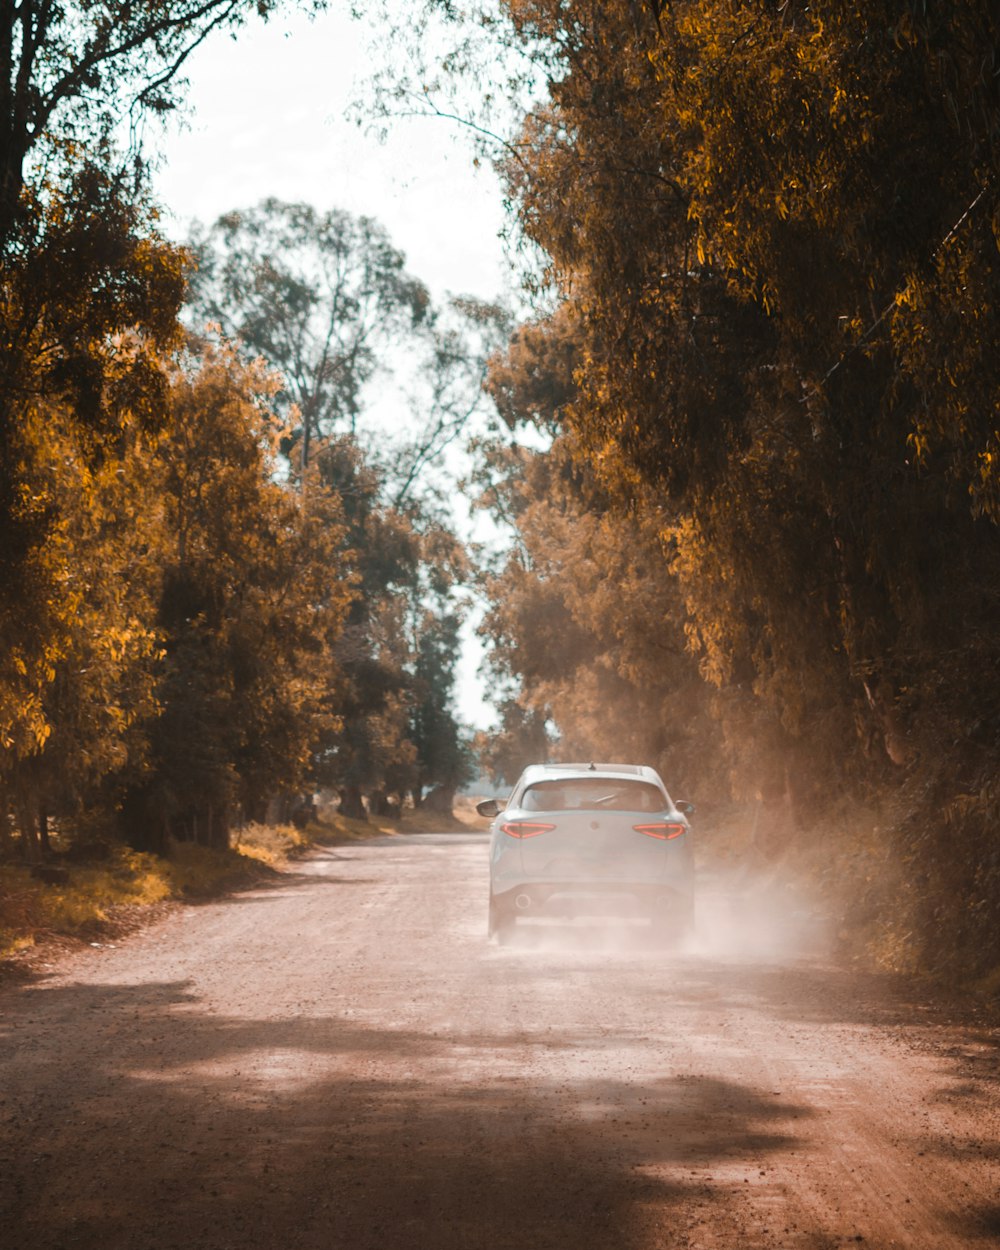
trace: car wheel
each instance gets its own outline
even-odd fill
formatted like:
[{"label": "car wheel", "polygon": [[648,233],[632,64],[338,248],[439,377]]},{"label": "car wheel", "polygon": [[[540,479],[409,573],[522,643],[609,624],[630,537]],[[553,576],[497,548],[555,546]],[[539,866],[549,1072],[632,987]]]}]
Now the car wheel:
[{"label": "car wheel", "polygon": [[488,937],[497,940],[498,944],[503,945],[510,937],[515,924],[515,919],[508,907],[499,901],[491,893],[489,903],[488,928]]}]

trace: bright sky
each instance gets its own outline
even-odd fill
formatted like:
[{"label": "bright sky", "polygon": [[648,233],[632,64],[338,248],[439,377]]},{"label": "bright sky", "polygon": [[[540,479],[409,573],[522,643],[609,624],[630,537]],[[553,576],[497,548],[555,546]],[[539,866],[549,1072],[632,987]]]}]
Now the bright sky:
[{"label": "bright sky", "polygon": [[[159,146],[163,160],[154,182],[167,214],[164,225],[170,235],[183,239],[193,218],[209,224],[225,211],[251,206],[268,196],[310,203],[320,210],[337,207],[378,219],[406,256],[409,270],[427,284],[438,300],[448,292],[494,299],[510,291],[511,281],[499,237],[504,215],[497,180],[490,168],[475,169],[467,137],[460,126],[438,118],[399,119],[384,144],[347,116],[371,70],[368,29],[347,17],[346,6],[311,20],[293,12],[250,25],[234,40],[225,35],[208,42],[194,54],[187,69],[189,110],[183,123],[172,122]],[[457,707],[462,720],[486,728],[495,717],[482,698],[483,680],[476,674],[483,652],[469,629],[459,670]]]},{"label": "bright sky", "polygon": [[306,201],[321,209],[338,207],[379,219],[408,258],[409,268],[439,296],[446,291],[495,298],[510,285],[498,237],[503,218],[500,192],[493,170],[473,167],[467,136],[460,125],[433,117],[398,119],[384,144],[345,116],[370,71],[369,31],[344,13],[331,11],[311,21],[295,12],[249,25],[235,40],[221,36],[197,51],[188,66],[190,110],[185,131],[174,125],[167,134],[164,165],[155,182],[171,214],[167,227],[182,235],[193,216],[208,224],[223,211],[252,204],[267,196]]}]

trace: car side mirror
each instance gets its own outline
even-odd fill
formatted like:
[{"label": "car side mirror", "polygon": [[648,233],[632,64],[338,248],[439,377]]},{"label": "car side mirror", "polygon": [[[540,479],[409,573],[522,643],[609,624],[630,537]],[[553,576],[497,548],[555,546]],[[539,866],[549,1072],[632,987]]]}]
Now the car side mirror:
[{"label": "car side mirror", "polygon": [[696,809],[694,804],[685,800],[675,800],[674,805],[675,809],[684,815],[689,816],[693,815]]},{"label": "car side mirror", "polygon": [[502,809],[500,803],[495,799],[488,799],[480,802],[476,806],[476,810],[479,815],[485,818],[492,818],[498,815]]}]

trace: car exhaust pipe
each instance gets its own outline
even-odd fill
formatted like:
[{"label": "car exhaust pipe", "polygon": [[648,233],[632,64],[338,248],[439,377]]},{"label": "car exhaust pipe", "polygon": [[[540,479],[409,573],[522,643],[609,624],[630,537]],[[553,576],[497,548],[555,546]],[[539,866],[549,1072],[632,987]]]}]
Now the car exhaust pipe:
[{"label": "car exhaust pipe", "polygon": [[532,897],[526,893],[519,893],[515,898],[515,904],[518,909],[522,911],[529,909],[532,905]]}]

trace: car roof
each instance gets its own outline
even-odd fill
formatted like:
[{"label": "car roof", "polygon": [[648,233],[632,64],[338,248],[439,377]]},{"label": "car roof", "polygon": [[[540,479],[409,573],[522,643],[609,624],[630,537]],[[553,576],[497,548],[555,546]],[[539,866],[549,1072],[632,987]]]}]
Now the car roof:
[{"label": "car roof", "polygon": [[583,776],[594,777],[618,777],[627,776],[639,778],[662,787],[662,780],[654,769],[646,765],[594,762],[592,763],[551,763],[530,765],[524,769],[518,784],[526,786],[542,779],[567,778]]}]

